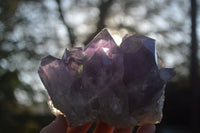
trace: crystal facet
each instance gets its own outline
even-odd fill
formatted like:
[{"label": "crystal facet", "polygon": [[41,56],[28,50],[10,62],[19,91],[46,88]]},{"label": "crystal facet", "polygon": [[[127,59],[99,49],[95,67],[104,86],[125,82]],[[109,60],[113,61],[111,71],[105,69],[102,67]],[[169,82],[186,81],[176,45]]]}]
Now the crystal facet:
[{"label": "crystal facet", "polygon": [[126,36],[120,46],[117,46],[108,31],[104,28],[89,44],[84,51],[80,48],[66,49],[62,59],[58,59],[51,56],[45,57],[42,61],[38,72],[41,79],[51,98],[54,107],[61,111],[66,117],[71,126],[79,126],[91,121],[100,120],[116,127],[127,127],[135,125],[153,124],[161,122],[162,117],[162,112],[164,97],[164,87],[168,80],[172,78],[175,74],[174,70],[170,68],[163,68],[158,64],[155,44],[155,40],[144,36],[135,34],[135,35]]}]

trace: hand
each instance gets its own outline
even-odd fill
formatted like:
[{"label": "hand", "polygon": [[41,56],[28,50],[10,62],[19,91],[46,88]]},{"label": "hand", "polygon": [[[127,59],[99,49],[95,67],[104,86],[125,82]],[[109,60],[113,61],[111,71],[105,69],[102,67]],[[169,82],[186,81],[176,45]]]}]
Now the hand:
[{"label": "hand", "polygon": [[[55,121],[54,121],[47,126],[43,128],[40,132],[41,133],[87,133],[88,130],[92,124],[92,122],[90,122],[82,126],[76,127],[67,127],[67,123],[65,119],[62,115],[60,115],[56,117]],[[105,123],[100,121],[97,125],[93,133],[113,133],[115,129],[115,133],[132,133],[134,127],[117,129],[113,128],[115,127],[110,126]],[[146,125],[144,126],[139,128],[137,132],[138,133],[155,133],[155,125]]]}]

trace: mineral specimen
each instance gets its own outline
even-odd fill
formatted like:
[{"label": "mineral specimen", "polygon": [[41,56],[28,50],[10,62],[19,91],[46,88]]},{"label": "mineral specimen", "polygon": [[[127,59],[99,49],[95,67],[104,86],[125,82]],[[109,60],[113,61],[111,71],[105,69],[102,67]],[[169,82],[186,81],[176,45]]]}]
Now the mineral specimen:
[{"label": "mineral specimen", "polygon": [[67,120],[71,126],[79,126],[91,121],[100,120],[116,127],[128,127],[134,125],[154,124],[160,122],[162,118],[162,112],[164,97],[164,88],[167,81],[175,75],[174,70],[169,68],[162,68],[158,63],[157,55],[155,45],[155,40],[141,35],[136,35],[125,36],[120,46],[117,46],[108,31],[104,29],[92,40],[84,50],[78,48],[66,49],[62,59],[58,59],[49,55],[43,59],[39,68],[39,75],[45,87],[46,88],[54,106],[56,108],[66,115]]}]

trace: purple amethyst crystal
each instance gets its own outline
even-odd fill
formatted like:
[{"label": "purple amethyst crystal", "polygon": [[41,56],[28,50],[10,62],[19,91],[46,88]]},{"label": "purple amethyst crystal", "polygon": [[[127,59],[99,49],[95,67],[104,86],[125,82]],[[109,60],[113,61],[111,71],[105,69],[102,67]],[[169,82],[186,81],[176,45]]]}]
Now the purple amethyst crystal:
[{"label": "purple amethyst crystal", "polygon": [[133,35],[125,37],[119,48],[115,43],[108,31],[104,28],[89,44],[84,51],[80,48],[66,49],[62,59],[58,59],[54,57],[50,56],[45,57],[42,61],[38,72],[42,81],[50,96],[54,107],[61,111],[66,117],[71,126],[79,126],[91,121],[100,120],[116,127],[128,127],[134,125],[154,124],[160,122],[162,118],[162,110],[164,98],[164,87],[167,81],[172,78],[175,74],[174,70],[169,68],[163,68],[158,64],[155,44],[155,40],[141,35]]}]

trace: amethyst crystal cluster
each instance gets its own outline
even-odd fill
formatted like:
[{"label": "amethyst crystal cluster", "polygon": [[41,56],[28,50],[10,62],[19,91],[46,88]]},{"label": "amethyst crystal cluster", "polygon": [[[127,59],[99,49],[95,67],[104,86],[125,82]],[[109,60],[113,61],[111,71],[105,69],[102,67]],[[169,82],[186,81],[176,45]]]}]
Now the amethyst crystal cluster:
[{"label": "amethyst crystal cluster", "polygon": [[175,73],[173,69],[161,67],[158,63],[155,45],[155,40],[144,36],[135,34],[136,35],[125,36],[120,46],[117,46],[108,31],[104,29],[92,40],[84,50],[78,48],[66,49],[62,59],[58,59],[49,55],[42,60],[39,70],[40,77],[51,98],[53,105],[65,115],[67,120],[71,126],[76,126],[83,125],[84,123],[96,120],[100,120],[116,127],[128,127],[134,125],[154,124],[160,122],[162,117],[162,110],[164,98],[164,88],[167,81],[175,75]]}]

